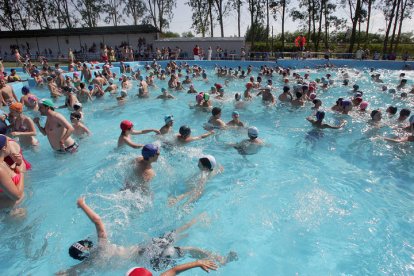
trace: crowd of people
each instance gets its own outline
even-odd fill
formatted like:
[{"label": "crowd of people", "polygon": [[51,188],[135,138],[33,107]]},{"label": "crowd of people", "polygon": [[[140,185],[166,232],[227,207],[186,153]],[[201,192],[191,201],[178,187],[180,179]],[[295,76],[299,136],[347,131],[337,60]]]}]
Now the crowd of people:
[{"label": "crowd of people", "polygon": [[[0,208],[16,213],[24,197],[25,175],[32,165],[23,157],[22,149],[34,148],[40,143],[36,138],[38,131],[47,138],[51,148],[57,153],[74,154],[83,148],[78,138],[91,135],[84,118],[83,109],[91,106],[98,100],[115,101],[121,106],[133,97],[172,100],[182,93],[194,94],[195,102],[189,106],[196,111],[211,113],[204,126],[206,132],[198,136],[192,135],[191,125],[180,125],[178,134],[174,134],[175,117],[171,114],[165,116],[164,125],[160,128],[137,130],[131,120],[121,121],[117,148],[129,147],[141,150],[141,155],[130,162],[134,172],[134,181],[125,181],[125,188],[138,193],[149,194],[151,182],[156,175],[153,166],[161,153],[156,143],[144,144],[135,142],[133,136],[155,132],[163,143],[183,146],[197,140],[201,140],[231,128],[245,129],[246,137],[242,141],[228,145],[242,155],[258,154],[266,143],[259,137],[259,128],[247,125],[241,120],[241,112],[250,102],[259,101],[266,107],[273,107],[278,101],[284,106],[308,108],[313,114],[305,119],[316,129],[339,129],[345,127],[346,120],[334,125],[324,122],[327,111],[352,116],[366,116],[371,127],[380,127],[385,112],[389,118],[388,123],[399,129],[400,137],[379,137],[392,142],[414,142],[414,116],[408,108],[398,109],[393,106],[370,110],[368,100],[357,83],[350,83],[354,78],[346,69],[326,68],[337,73],[335,79],[330,72],[319,78],[314,78],[308,73],[300,74],[288,68],[264,65],[259,68],[238,66],[234,68],[215,65],[215,75],[221,82],[211,83],[210,91],[198,91],[200,85],[210,83],[206,68],[184,62],[168,61],[163,67],[156,61],[146,63],[142,71],[125,63],[120,64],[121,76],[115,75],[109,58],[102,68],[92,64],[72,61],[68,68],[74,77],[66,76],[58,63],[51,67],[45,59],[40,69],[29,61],[25,71],[34,79],[38,89],[48,89],[51,99],[41,99],[27,86],[23,86],[19,100],[15,93],[2,66],[0,74],[0,99],[2,106],[0,117]],[[124,258],[148,256],[153,270],[163,270],[174,265],[173,260],[186,254],[194,258],[207,259],[175,267],[162,275],[170,275],[194,267],[200,267],[206,271],[217,268],[216,263],[223,265],[237,259],[237,254],[231,251],[224,257],[199,248],[176,246],[177,236],[195,223],[197,219],[159,238],[154,238],[152,244],[124,247],[110,243],[103,223],[98,214],[87,205],[83,196],[76,203],[95,225],[98,239],[97,246],[89,239],[77,241],[69,247],[69,255],[83,262],[61,273],[66,274],[87,268],[93,259],[103,258],[103,254]],[[198,159],[200,177],[197,186],[183,193],[170,198],[168,204],[172,206],[178,204],[188,205],[196,203],[203,195],[206,183],[216,174],[225,173],[214,156],[205,154]],[[382,91],[404,98],[412,97],[414,88],[408,87],[405,74],[401,73],[399,81],[392,87],[386,87],[378,73],[371,69],[371,82],[380,86]],[[325,108],[319,96],[338,85],[348,88],[348,94],[338,99],[332,108]],[[231,120],[226,123],[222,118],[222,110],[217,104],[230,97],[234,99]],[[227,89],[229,82],[244,82],[244,90],[229,96]],[[152,98],[149,87],[156,89],[160,86],[160,94]],[[58,111],[64,107],[71,111],[69,119]],[[32,114],[39,114],[47,118],[43,126],[39,117]],[[56,106],[56,101],[62,97],[64,105]],[[104,51],[103,56],[110,54]]]}]

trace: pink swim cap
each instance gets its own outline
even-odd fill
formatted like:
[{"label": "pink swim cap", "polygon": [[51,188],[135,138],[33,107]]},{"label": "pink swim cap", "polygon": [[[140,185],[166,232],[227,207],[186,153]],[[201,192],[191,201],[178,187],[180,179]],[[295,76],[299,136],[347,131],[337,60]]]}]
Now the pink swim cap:
[{"label": "pink swim cap", "polygon": [[204,94],[202,93],[200,93],[196,95],[196,99],[197,103],[201,103],[203,100],[203,98]]},{"label": "pink swim cap", "polygon": [[362,101],[360,104],[360,110],[364,110],[368,107],[369,103],[365,101]]}]

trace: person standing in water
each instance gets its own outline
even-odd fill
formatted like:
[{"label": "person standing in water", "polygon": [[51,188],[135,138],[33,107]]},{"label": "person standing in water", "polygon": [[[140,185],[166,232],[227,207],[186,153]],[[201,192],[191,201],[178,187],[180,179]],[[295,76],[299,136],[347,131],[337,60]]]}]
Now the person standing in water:
[{"label": "person standing in water", "polygon": [[73,126],[67,121],[63,115],[55,111],[55,107],[52,101],[48,99],[42,99],[39,103],[39,110],[42,116],[46,116],[47,120],[43,128],[40,124],[40,120],[38,117],[34,118],[34,122],[37,126],[41,133],[47,137],[52,148],[56,151],[60,153],[75,153],[79,146],[76,142],[71,136],[74,130]]}]

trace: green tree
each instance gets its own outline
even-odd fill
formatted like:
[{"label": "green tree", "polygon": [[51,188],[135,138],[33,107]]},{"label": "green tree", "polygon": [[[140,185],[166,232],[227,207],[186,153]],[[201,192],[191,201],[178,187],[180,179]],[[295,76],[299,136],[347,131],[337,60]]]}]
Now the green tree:
[{"label": "green tree", "polygon": [[138,25],[139,19],[142,18],[145,13],[146,6],[145,5],[142,1],[143,0],[126,0],[125,6],[123,11],[124,11],[125,14],[131,16],[133,20],[133,24],[136,25]]},{"label": "green tree", "polygon": [[192,8],[192,18],[193,22],[192,24],[192,28],[196,33],[197,34],[201,34],[204,38],[209,28],[209,13],[205,12],[208,10],[209,6],[209,1],[207,0],[192,0],[185,3]]},{"label": "green tree", "polygon": [[154,26],[158,28],[161,32],[169,27],[169,23],[173,16],[173,9],[176,5],[176,0],[146,0],[146,9],[147,13],[146,21],[152,22]]}]

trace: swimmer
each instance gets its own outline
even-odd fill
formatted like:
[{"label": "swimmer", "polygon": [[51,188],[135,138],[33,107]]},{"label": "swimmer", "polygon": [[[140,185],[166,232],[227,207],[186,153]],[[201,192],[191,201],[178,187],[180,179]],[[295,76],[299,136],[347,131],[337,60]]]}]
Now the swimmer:
[{"label": "swimmer", "polygon": [[168,90],[164,88],[161,89],[162,93],[162,94],[156,97],[158,98],[155,99],[163,99],[165,100],[170,99],[174,99],[175,97],[173,95],[169,94]]},{"label": "swimmer", "polygon": [[0,209],[9,208],[13,207],[20,203],[24,196],[24,174],[12,169],[6,164],[5,159],[10,153],[6,150],[9,146],[9,141],[6,136],[0,134]]},{"label": "swimmer", "polygon": [[358,110],[361,112],[367,112],[367,110],[369,103],[365,101],[362,101],[360,105],[359,106],[360,109]]},{"label": "swimmer", "polygon": [[200,173],[198,179],[195,177],[190,178],[196,182],[192,189],[178,196],[169,198],[169,204],[170,206],[174,205],[183,200],[187,197],[187,199],[183,205],[185,206],[190,204],[198,200],[201,196],[203,194],[206,182],[212,177],[220,173],[224,170],[222,166],[218,166],[215,158],[211,155],[205,155],[198,160],[198,168],[200,169]]},{"label": "swimmer", "polygon": [[[134,166],[134,173],[136,177],[144,182],[143,186],[141,187],[145,193],[149,193],[149,189],[148,182],[156,175],[154,170],[152,167],[152,163],[157,162],[160,152],[158,146],[151,144],[147,144],[141,149],[142,156],[135,158],[133,162]],[[136,188],[130,184],[127,184],[125,188],[133,190]]]},{"label": "swimmer", "polygon": [[283,102],[291,102],[293,100],[293,96],[290,91],[290,87],[285,85],[283,88],[283,93],[279,95],[278,99]]},{"label": "swimmer", "polygon": [[371,119],[371,123],[377,124],[381,121],[382,117],[382,114],[380,110],[378,109],[374,110],[372,110],[370,115]]},{"label": "swimmer", "polygon": [[311,102],[315,105],[310,109],[315,110],[317,110],[315,111],[319,110],[319,109],[322,105],[322,101],[319,99],[315,99]]},{"label": "swimmer", "polygon": [[414,135],[414,115],[410,115],[412,116],[409,119],[409,124],[408,126],[403,128],[403,130],[410,132]]},{"label": "swimmer", "polygon": [[292,106],[298,106],[296,107],[303,106],[305,105],[304,95],[300,92],[296,92],[296,99],[292,100],[291,102]]},{"label": "swimmer", "polygon": [[88,128],[81,122],[81,116],[80,114],[76,112],[72,112],[70,115],[70,120],[74,129],[74,130],[73,134],[78,137],[86,136],[90,136],[92,134]]},{"label": "swimmer", "polygon": [[200,140],[206,138],[211,135],[214,134],[214,131],[210,131],[206,133],[199,136],[191,136],[191,130],[189,126],[185,125],[183,126],[181,126],[179,130],[179,134],[176,137],[178,142],[184,143],[188,143],[193,141]]},{"label": "swimmer", "polygon": [[226,124],[225,123],[221,118],[221,108],[217,107],[214,107],[212,110],[212,115],[209,119],[207,124],[211,125],[206,127],[210,129],[212,128],[216,128],[220,129],[225,128]]},{"label": "swimmer", "polygon": [[168,115],[164,117],[165,124],[160,130],[160,134],[163,135],[172,132],[173,129],[172,129],[174,121],[174,119],[173,115]]},{"label": "swimmer", "polygon": [[25,107],[29,109],[33,110],[35,106],[34,107],[33,102],[29,101],[30,96],[31,97],[35,97],[36,99],[36,96],[32,94],[29,87],[27,86],[23,86],[21,90],[23,95],[20,99],[20,103],[24,104]]},{"label": "swimmer", "polygon": [[40,126],[40,119],[37,117],[33,119],[34,122],[37,126],[41,133],[47,137],[52,148],[54,150],[60,153],[75,153],[79,146],[71,136],[71,135],[74,130],[72,125],[67,121],[63,115],[55,111],[55,107],[52,101],[48,99],[42,99],[39,103],[39,111],[42,116],[46,116],[47,118],[44,128]]},{"label": "swimmer", "polygon": [[260,89],[260,92],[255,96],[259,96],[262,95],[262,101],[264,104],[268,104],[273,105],[277,102],[276,101],[272,93],[271,92],[271,88],[269,87],[264,88]]},{"label": "swimmer", "polygon": [[231,251],[226,258],[202,249],[194,247],[179,247],[175,246],[176,241],[180,238],[182,233],[187,230],[199,220],[196,218],[175,230],[169,232],[158,238],[152,238],[150,242],[142,245],[126,246],[121,246],[111,243],[108,238],[105,225],[99,215],[85,202],[85,198],[82,197],[77,200],[77,205],[86,215],[95,226],[98,240],[95,246],[92,240],[88,239],[81,240],[71,245],[68,252],[71,257],[82,262],[74,266],[67,270],[56,273],[58,275],[77,275],[91,266],[95,264],[100,266],[104,263],[113,263],[108,260],[128,260],[132,258],[140,260],[148,260],[154,270],[161,270],[174,263],[176,258],[183,257],[187,254],[190,256],[196,256],[196,258],[207,258],[216,261],[222,265],[224,265],[229,262],[237,260],[237,254]]},{"label": "swimmer", "polygon": [[140,79],[139,86],[138,84],[139,88],[138,94],[137,96],[141,98],[148,98],[149,96],[148,85],[146,81],[144,80],[143,76],[140,76],[139,79]]},{"label": "swimmer", "polygon": [[116,98],[118,102],[118,104],[122,104],[125,103],[128,98],[128,94],[126,90],[122,90],[120,93],[120,96],[116,97]]},{"label": "swimmer", "polygon": [[402,108],[399,114],[399,117],[397,119],[398,122],[403,122],[410,116],[411,112],[409,109],[405,108],[403,110]]},{"label": "swimmer", "polygon": [[386,114],[387,113],[389,117],[392,117],[397,113],[398,109],[398,108],[393,106],[389,106],[386,110]]},{"label": "swimmer", "polygon": [[317,111],[315,117],[316,115],[316,120],[314,119],[310,116],[306,118],[313,126],[322,129],[328,128],[333,129],[339,129],[343,127],[346,123],[346,121],[342,121],[340,125],[336,126],[328,125],[330,124],[323,123],[323,119],[325,118],[325,112],[323,111]]},{"label": "swimmer", "polygon": [[244,127],[244,123],[240,121],[239,116],[240,118],[240,115],[238,111],[233,111],[232,116],[232,120],[227,123],[226,125],[228,126],[235,127]]},{"label": "swimmer", "polygon": [[6,81],[3,75],[0,78],[0,96],[1,102],[3,106],[7,106],[15,101],[18,102],[17,96],[15,94],[13,89],[11,85],[6,84]]},{"label": "swimmer", "polygon": [[80,90],[78,90],[78,99],[80,103],[85,103],[89,101],[92,101],[92,96],[90,91],[85,87],[85,83],[81,82],[79,85]]},{"label": "swimmer", "polygon": [[235,95],[235,99],[234,106],[237,110],[238,109],[244,108],[245,104],[243,100],[242,102],[241,95],[240,93],[236,93]]},{"label": "swimmer", "polygon": [[145,145],[134,143],[131,139],[131,135],[138,135],[145,134],[151,132],[155,132],[156,134],[160,134],[160,131],[153,129],[138,130],[134,130],[133,127],[134,126],[132,122],[128,120],[125,120],[120,123],[121,133],[118,140],[118,148],[123,147],[121,146],[127,145],[133,148],[141,148]]},{"label": "swimmer", "polygon": [[224,90],[225,89],[221,88],[219,89],[218,90],[218,94],[215,98],[219,100],[225,99],[224,98]]},{"label": "swimmer", "polygon": [[20,144],[25,147],[34,146],[38,145],[38,141],[35,136],[36,136],[36,129],[33,120],[29,117],[23,114],[23,103],[15,102],[9,106],[10,113],[9,117],[12,124],[11,127],[11,131],[10,135],[18,138]]},{"label": "swimmer", "polygon": [[264,143],[261,139],[258,138],[259,132],[257,128],[255,127],[249,127],[247,132],[248,136],[249,139],[244,140],[236,144],[232,145],[238,152],[239,154],[244,155],[250,155],[258,153],[262,147],[263,147]]},{"label": "swimmer", "polygon": [[194,85],[191,84],[189,87],[189,90],[186,92],[189,94],[197,94],[198,93],[196,89],[195,90]]},{"label": "swimmer", "polygon": [[108,92],[114,94],[112,93],[117,93],[118,88],[117,84],[114,83],[114,79],[113,78],[109,78],[108,81],[109,84],[104,91],[104,92]]}]

